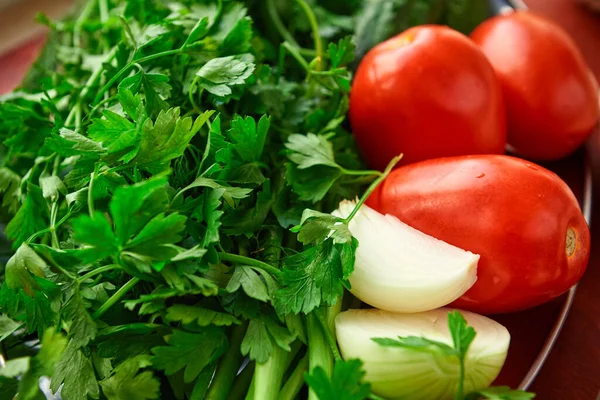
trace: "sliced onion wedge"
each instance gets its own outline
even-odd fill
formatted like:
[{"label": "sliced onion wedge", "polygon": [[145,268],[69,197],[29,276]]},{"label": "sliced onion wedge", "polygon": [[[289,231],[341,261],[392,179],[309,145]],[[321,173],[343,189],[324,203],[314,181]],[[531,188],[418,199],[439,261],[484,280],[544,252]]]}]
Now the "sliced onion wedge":
[{"label": "sliced onion wedge", "polygon": [[[452,346],[452,339],[449,332],[447,316],[451,309],[443,308],[420,313],[403,314],[374,309],[350,310],[340,313],[335,319],[337,340],[344,360],[359,358],[363,362],[366,373],[365,380],[369,382],[374,393],[387,399],[435,400],[453,399],[459,382],[459,362],[456,356],[448,355],[440,351],[427,351],[396,347],[385,347],[374,342],[371,338],[393,338],[412,336],[417,336],[447,344]],[[470,312],[460,311],[467,323],[475,329],[476,335],[467,353],[465,360],[464,393],[488,387],[498,375],[505,361],[510,341],[510,334],[504,326],[486,317]]]},{"label": "sliced onion wedge", "polygon": [[[384,215],[363,204],[348,226],[350,232],[359,241],[354,269],[349,278],[352,293],[362,301],[376,308],[398,312],[419,312],[438,308],[447,305],[465,293],[476,281],[477,266],[480,256],[451,245],[413,228],[391,215]],[[338,209],[332,214],[345,219],[355,207],[355,201],[342,201]]]}]

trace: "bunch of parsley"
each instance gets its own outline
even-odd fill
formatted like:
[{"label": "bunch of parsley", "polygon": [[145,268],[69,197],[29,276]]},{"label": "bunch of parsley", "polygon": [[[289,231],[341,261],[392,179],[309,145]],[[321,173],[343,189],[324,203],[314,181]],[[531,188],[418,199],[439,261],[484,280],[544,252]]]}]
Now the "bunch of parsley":
[{"label": "bunch of parsley", "polygon": [[3,98],[0,107],[0,188],[3,203],[0,218],[12,248],[6,255],[0,291],[0,339],[3,357],[9,360],[0,373],[0,398],[40,399],[39,377],[50,376],[52,392],[60,390],[63,400],[108,399],[292,399],[305,392],[312,399],[372,397],[358,361],[342,363],[332,331],[333,317],[355,299],[345,292],[358,243],[348,232],[346,221],[327,214],[343,199],[366,195],[389,173],[364,169],[345,121],[356,40],[365,45],[365,29],[383,2],[372,1],[361,9],[358,1],[231,1],[89,0],[75,16],[58,22],[40,18],[51,30],[46,48],[19,90]]}]

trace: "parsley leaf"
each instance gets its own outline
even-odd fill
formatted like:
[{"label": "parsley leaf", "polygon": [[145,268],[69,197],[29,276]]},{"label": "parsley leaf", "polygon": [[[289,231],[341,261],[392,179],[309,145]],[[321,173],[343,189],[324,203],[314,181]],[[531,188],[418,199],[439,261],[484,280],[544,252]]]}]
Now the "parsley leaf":
[{"label": "parsley leaf", "polygon": [[91,246],[91,248],[83,249],[82,258],[89,262],[100,260],[110,256],[118,252],[119,244],[113,232],[109,222],[102,213],[96,212],[92,218],[85,214],[81,215],[72,221],[74,232],[74,240],[79,243]]},{"label": "parsley leaf", "polygon": [[11,258],[6,265],[5,276],[5,284],[10,288],[14,290],[20,289],[26,294],[31,297],[35,296],[36,291],[40,290],[40,283],[34,278],[45,278],[45,271],[48,267],[42,258],[26,244],[22,244]]},{"label": "parsley leaf", "polygon": [[252,48],[251,41],[253,35],[252,28],[252,20],[248,17],[243,17],[238,20],[219,46],[219,51],[221,55],[228,55],[248,52]]},{"label": "parsley leaf", "polygon": [[320,400],[362,400],[367,398],[370,394],[370,385],[367,383],[363,383],[365,373],[362,367],[362,363],[358,358],[345,361],[337,361],[334,366],[333,374],[330,379],[322,367],[316,367],[310,373],[305,373],[305,380]]},{"label": "parsley leaf", "polygon": [[180,108],[173,108],[166,111],[160,111],[154,123],[150,120],[146,120],[142,128],[140,147],[137,156],[131,161],[138,164],[165,163],[181,156],[192,138],[200,129],[214,112],[209,110],[193,121],[190,117],[180,118]]},{"label": "parsley leaf", "polygon": [[435,353],[440,353],[453,356],[457,354],[454,348],[444,343],[428,339],[423,337],[411,336],[401,337],[396,339],[386,338],[373,338],[372,340],[379,345],[387,347],[394,347],[407,348],[421,351],[425,351]]},{"label": "parsley leaf", "polygon": [[58,363],[51,379],[51,389],[55,393],[64,382],[60,393],[67,399],[87,399],[88,396],[94,399],[98,399],[100,394],[98,385],[91,360],[83,354],[82,350],[77,348],[77,342],[69,341],[62,359]]},{"label": "parsley leaf", "polygon": [[344,220],[334,215],[319,212],[313,210],[307,209],[302,213],[302,218],[299,225],[292,228],[292,231],[298,232],[298,240],[304,244],[319,243],[330,237],[337,243],[346,243],[352,241],[352,236],[347,225]]},{"label": "parsley leaf", "polygon": [[331,305],[335,304],[343,293],[344,286],[349,286],[347,280],[354,267],[354,258],[347,253],[353,253],[357,245],[355,241],[342,244],[335,244],[331,238],[300,253],[291,256],[283,260],[280,282],[282,286],[275,294],[274,304],[278,312],[282,315],[289,313],[308,313],[322,304]]},{"label": "parsley leaf", "polygon": [[199,77],[199,86],[217,96],[224,97],[232,94],[231,86],[242,85],[250,76],[255,69],[254,58],[251,54],[245,54],[211,59],[196,72],[196,76]]},{"label": "parsley leaf", "polygon": [[127,360],[115,368],[112,375],[100,382],[104,395],[110,400],[127,400],[131,399],[148,400],[158,398],[160,385],[158,380],[154,377],[151,371],[147,371],[139,372],[141,368],[149,366],[150,362],[147,356],[138,356]]},{"label": "parsley leaf", "polygon": [[56,308],[60,299],[60,290],[55,283],[45,278],[49,269],[44,260],[40,257],[27,245],[23,243],[6,265],[5,280],[0,291],[0,308],[10,316],[15,319],[25,320],[29,332],[37,331],[40,336],[46,328],[55,325],[57,317]]},{"label": "parsley leaf", "polygon": [[186,332],[179,330],[174,330],[172,335],[168,341],[168,346],[160,346],[152,349],[153,354],[152,361],[155,368],[160,370],[164,370],[166,375],[172,375],[184,368],[184,382],[191,382],[201,373],[204,368],[217,359],[224,353],[227,346],[227,339],[223,330],[217,327],[208,326],[210,327],[203,327],[201,331],[197,333]]},{"label": "parsley leaf", "polygon": [[299,196],[301,200],[316,202],[322,199],[328,192],[337,180],[345,174],[352,174],[354,171],[349,171],[340,166],[335,160],[334,156],[333,147],[327,136],[308,133],[307,135],[291,134],[285,144],[287,151],[288,158],[293,162],[286,164],[286,180],[291,183],[292,188]]},{"label": "parsley leaf", "polygon": [[22,205],[17,212],[14,217],[8,224],[5,231],[7,237],[13,240],[13,248],[17,248],[32,235],[48,226],[47,217],[48,219],[48,205],[43,197],[41,188],[33,184],[29,183],[27,187],[27,192],[26,197]]},{"label": "parsley leaf", "polygon": [[86,158],[91,158],[95,159],[104,154],[107,150],[101,144],[87,137],[67,128],[61,128],[58,135],[52,135],[46,140],[45,145],[51,150],[62,156],[78,156]]},{"label": "parsley leaf", "polygon": [[304,169],[318,165],[328,166],[339,169],[339,165],[335,162],[333,148],[331,144],[325,136],[310,133],[306,135],[292,134],[289,138],[285,145],[290,151],[289,158],[297,165],[299,169]]},{"label": "parsley leaf", "polygon": [[4,367],[0,370],[0,377],[15,378],[27,371],[29,368],[30,361],[29,357],[22,357],[20,358],[16,358],[8,361]]},{"label": "parsley leaf", "polygon": [[[168,97],[171,89],[168,76],[161,74],[150,73],[140,70],[138,73],[121,81],[119,85],[119,89],[126,88],[133,94],[138,93],[142,87],[146,98],[145,106],[146,114],[151,118],[156,118],[161,111],[165,111],[169,108],[167,103],[163,99],[161,95]],[[130,109],[126,112],[135,119],[140,114],[136,109],[138,107],[131,108],[124,104],[128,102],[125,98],[121,97],[121,104],[124,109]],[[123,95],[128,95],[127,91],[122,91]]]},{"label": "parsley leaf", "polygon": [[167,179],[159,176],[130,186],[122,187],[118,188],[111,201],[109,207],[112,216],[114,220],[116,238],[120,244],[125,244],[130,237],[137,233],[154,217],[158,214],[163,212],[168,202],[168,198],[165,187]]},{"label": "parsley leaf", "polygon": [[448,325],[453,341],[454,347],[458,352],[463,361],[469,347],[476,335],[475,331],[472,327],[468,326],[466,321],[462,315],[456,310],[448,314]]},{"label": "parsley leaf", "polygon": [[275,345],[286,351],[291,350],[289,345],[294,341],[295,335],[291,334],[286,327],[279,324],[273,316],[262,314],[259,317],[251,319],[246,333],[241,344],[241,351],[243,355],[248,355],[250,359],[262,364],[268,360],[273,351]]},{"label": "parsley leaf", "polygon": [[64,305],[63,312],[67,321],[72,321],[69,330],[70,345],[76,348],[79,348],[85,346],[96,337],[97,327],[95,321],[93,321],[86,308],[86,303],[82,297],[78,287],[76,288],[72,296],[66,304]]},{"label": "parsley leaf", "polygon": [[266,302],[270,300],[273,294],[278,287],[277,283],[272,276],[265,272],[264,270],[250,266],[237,266],[229,282],[228,282],[226,290],[229,292],[235,292],[241,287],[246,294],[250,297],[261,301]]},{"label": "parsley leaf", "polygon": [[246,209],[237,208],[236,210],[231,210],[223,221],[228,234],[236,235],[243,234],[250,235],[261,227],[264,222],[267,218],[272,206],[275,201],[274,194],[272,193],[270,179],[263,183],[261,190],[256,195],[256,203],[251,205]]},{"label": "parsley leaf", "polygon": [[43,334],[41,341],[41,347],[38,353],[31,358],[27,358],[15,359],[8,362],[6,368],[0,369],[0,371],[4,371],[9,365],[9,363],[19,360],[25,369],[18,373],[23,373],[19,380],[18,393],[19,391],[19,399],[29,400],[40,399],[42,395],[39,386],[39,378],[51,374],[56,364],[60,359],[68,342],[61,334],[56,332],[54,328],[48,328]]},{"label": "parsley leaf", "polygon": [[298,168],[291,162],[286,165],[286,179],[291,185],[295,193],[299,195],[300,200],[307,201],[315,203],[323,199],[335,183],[343,174],[339,169],[327,167],[314,167],[303,170]]},{"label": "parsley leaf", "polygon": [[7,208],[8,212],[14,214],[18,210],[20,203],[20,186],[21,178],[11,170],[5,167],[0,167],[0,193],[2,196],[2,206]]},{"label": "parsley leaf", "polygon": [[46,328],[56,325],[58,315],[55,310],[59,304],[59,297],[60,293],[54,283],[40,279],[35,279],[38,289],[32,298],[20,289],[11,290],[5,282],[0,290],[0,308],[14,319],[25,321],[28,332],[37,332],[39,336]]},{"label": "parsley leaf", "polygon": [[354,54],[355,48],[352,36],[346,36],[337,43],[330,43],[328,47],[328,53],[332,68],[336,68],[347,65],[349,63],[354,59]]},{"label": "parsley leaf", "polygon": [[118,364],[126,360],[131,357],[135,357],[143,354],[147,355],[151,354],[151,349],[158,346],[165,345],[164,336],[168,331],[167,327],[163,325],[158,325],[148,326],[144,324],[132,324],[106,328],[100,331],[95,342],[98,346],[98,355],[103,358],[108,358],[112,359],[114,363]]},{"label": "parsley leaf", "polygon": [[101,143],[106,149],[108,154],[113,156],[107,160],[118,160],[128,162],[136,156],[138,151],[138,138],[141,128],[126,118],[110,110],[103,110],[103,118],[95,118],[88,130],[88,135],[91,140]]},{"label": "parsley leaf", "polygon": [[20,324],[7,316],[3,314],[0,314],[0,342],[8,337],[20,327]]},{"label": "parsley leaf", "polygon": [[170,321],[180,321],[185,324],[189,324],[195,322],[200,326],[207,326],[211,325],[220,326],[229,326],[233,324],[240,324],[239,320],[230,314],[217,311],[197,306],[192,306],[181,304],[177,304],[168,308],[167,312],[166,319]]}]

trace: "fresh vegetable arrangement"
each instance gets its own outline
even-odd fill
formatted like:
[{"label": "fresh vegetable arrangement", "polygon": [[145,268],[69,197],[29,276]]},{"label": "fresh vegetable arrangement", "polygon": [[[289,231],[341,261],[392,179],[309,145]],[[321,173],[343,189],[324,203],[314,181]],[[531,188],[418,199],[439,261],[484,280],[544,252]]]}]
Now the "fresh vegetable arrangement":
[{"label": "fresh vegetable arrangement", "polygon": [[[48,376],[51,390],[66,400],[107,399],[463,399],[529,399],[535,394],[492,385],[504,363],[510,342],[508,330],[483,314],[529,308],[563,293],[583,275],[589,254],[590,234],[572,193],[556,175],[532,163],[502,155],[507,135],[503,86],[486,55],[466,37],[487,15],[480,2],[324,1],[193,1],[91,0],[73,18],[58,22],[41,18],[52,30],[45,50],[19,89],[0,101],[0,189],[6,237],[10,240],[0,288],[0,342],[6,365],[0,369],[0,398],[40,399],[39,379]],[[369,80],[367,73],[399,65],[405,69],[385,71],[386,80]],[[396,32],[425,23],[447,24],[452,28],[418,27],[388,41]]]}]

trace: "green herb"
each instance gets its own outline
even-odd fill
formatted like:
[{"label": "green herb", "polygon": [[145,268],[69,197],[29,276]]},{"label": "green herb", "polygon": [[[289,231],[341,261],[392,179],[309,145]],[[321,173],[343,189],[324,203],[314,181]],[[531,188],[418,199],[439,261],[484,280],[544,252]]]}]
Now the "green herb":
[{"label": "green herb", "polygon": [[306,380],[311,388],[316,392],[319,399],[360,400],[367,398],[370,394],[370,386],[366,383],[361,383],[364,377],[365,373],[362,369],[362,361],[355,359],[351,360],[336,362],[334,368],[331,378],[327,376],[324,370],[319,367],[315,368],[310,374],[306,374]]}]

